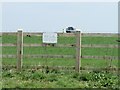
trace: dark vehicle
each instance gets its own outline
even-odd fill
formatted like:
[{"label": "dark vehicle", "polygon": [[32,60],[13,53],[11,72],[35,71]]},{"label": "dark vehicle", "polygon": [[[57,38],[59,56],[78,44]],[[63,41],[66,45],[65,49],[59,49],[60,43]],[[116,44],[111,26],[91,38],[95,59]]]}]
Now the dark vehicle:
[{"label": "dark vehicle", "polygon": [[76,32],[75,28],[71,27],[67,27],[69,28],[66,28],[66,33],[72,33]]}]

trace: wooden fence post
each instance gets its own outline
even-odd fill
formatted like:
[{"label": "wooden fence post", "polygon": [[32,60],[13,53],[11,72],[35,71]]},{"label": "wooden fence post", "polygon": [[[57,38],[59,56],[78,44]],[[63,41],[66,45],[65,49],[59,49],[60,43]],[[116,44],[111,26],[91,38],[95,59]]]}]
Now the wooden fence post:
[{"label": "wooden fence post", "polygon": [[17,70],[20,71],[21,71],[22,67],[22,63],[23,49],[23,34],[22,29],[18,29],[17,38]]},{"label": "wooden fence post", "polygon": [[80,71],[81,61],[81,33],[82,32],[78,31],[76,33],[76,62],[75,69],[78,73]]}]

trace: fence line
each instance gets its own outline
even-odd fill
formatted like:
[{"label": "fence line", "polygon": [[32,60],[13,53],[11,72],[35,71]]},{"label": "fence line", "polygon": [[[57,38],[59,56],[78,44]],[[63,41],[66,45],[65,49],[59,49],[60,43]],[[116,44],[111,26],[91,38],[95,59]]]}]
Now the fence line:
[{"label": "fence line", "polygon": [[[54,46],[51,45],[53,44],[23,44],[23,34],[24,36],[26,35],[41,36],[42,36],[42,33],[28,33],[24,32],[24,33],[21,31],[16,32],[18,33],[14,32],[16,33],[13,32],[13,33],[6,32],[8,33],[2,33],[2,35],[16,35],[17,37],[17,43],[15,43],[11,44],[13,43],[6,44],[8,43],[4,44],[0,44],[0,46],[17,46],[17,55],[1,55],[0,57],[7,58],[17,58],[18,62],[17,60],[17,69],[20,70],[21,70],[22,66],[22,59],[23,57],[30,58],[72,58],[76,59],[76,61],[75,70],[79,72],[81,64],[81,58],[88,59],[92,58],[91,59],[107,60],[105,59],[110,60],[118,60],[118,57],[112,56],[86,56],[88,55],[84,56],[81,56],[81,47],[84,48],[92,48],[90,47],[99,48],[120,48],[120,46],[116,45],[112,45],[98,44],[100,45],[96,44],[85,44],[81,45],[81,36],[100,36],[111,37],[113,36],[118,37],[118,34],[108,34],[107,32],[107,36],[104,32],[104,34],[95,33],[97,34],[93,33],[95,34],[91,33],[93,34],[87,33],[83,33],[81,34],[80,32],[74,33],[58,33],[58,36],[66,36],[64,37],[71,36],[76,36],[76,44],[54,44]],[[60,47],[76,47],[76,53],[75,57],[74,55],[36,55],[38,54],[34,55],[22,55],[23,53],[22,54],[23,50],[23,46],[26,47],[39,47],[37,46],[45,47],[43,46],[47,47],[45,46]]]},{"label": "fence line", "polygon": [[[120,34],[116,33],[81,33],[81,36],[95,36],[108,37],[120,37]],[[37,36],[42,36],[42,33],[38,32],[24,32],[23,34],[24,36],[28,35]],[[76,34],[74,33],[58,33],[58,36],[74,36]],[[15,32],[0,32],[0,35],[16,35],[18,34]],[[2,33],[3,34],[1,34],[1,33]]]},{"label": "fence line", "polygon": [[119,45],[115,45],[105,44],[84,44],[83,43],[82,48],[120,48],[120,46]]},{"label": "fence line", "polygon": [[[75,44],[76,48],[76,56],[75,57],[71,55],[23,55],[23,46],[29,46],[31,45],[26,44],[23,45],[23,35],[25,35],[25,33],[23,34],[22,30],[18,30],[18,32],[16,33],[10,33],[13,34],[17,35],[17,44],[9,44],[6,46],[10,45],[15,46],[17,45],[17,55],[8,55],[4,56],[6,55],[2,56],[4,57],[8,56],[6,57],[12,57],[10,58],[14,57],[14,58],[17,57],[17,69],[19,72],[22,68],[22,61],[23,57],[28,57],[37,58],[41,57],[42,58],[75,58],[76,60],[75,69],[78,73],[79,71],[80,65],[79,61],[80,63],[81,58],[80,54],[81,56],[81,33],[82,32],[78,31],[75,33],[74,34],[70,33],[69,35],[71,36],[75,36],[76,38],[76,46]],[[42,44],[37,44],[36,43],[36,46],[40,46],[39,45],[43,47],[43,46],[47,47],[45,46],[49,45],[49,44],[44,44],[40,45]],[[31,33],[34,35],[36,35],[36,33]],[[63,46],[64,45],[59,45],[59,47]],[[9,34],[7,33],[3,33],[7,35]],[[50,45],[52,45],[53,47],[54,44],[50,44]],[[60,36],[60,34],[57,35]],[[33,45],[31,46],[34,46],[35,44]],[[65,35],[64,33],[63,35]]]},{"label": "fence line", "polygon": [[[77,45],[73,44],[52,44],[54,45],[50,44],[23,44],[24,47],[44,47],[45,46],[46,47],[48,46],[51,47],[49,46],[54,47],[75,47]],[[9,47],[13,46],[13,47],[18,45],[16,44],[11,44],[13,43],[9,44],[11,43],[7,44],[0,44],[0,46],[9,46]]]},{"label": "fence line", "polygon": [[[75,55],[49,55],[35,54],[36,55],[32,54],[26,54],[28,55],[23,55],[23,57],[28,58],[74,58],[72,59],[76,58]],[[82,57],[81,55],[81,59],[92,59],[105,60],[118,60],[119,57],[117,56],[95,56],[83,55]],[[13,55],[9,54],[10,55],[4,55],[0,56],[0,57],[5,58],[17,58],[17,55]]]},{"label": "fence line", "polygon": [[47,55],[49,54],[45,55],[39,54],[41,55],[34,54],[36,55],[24,55],[24,57],[29,58],[74,58],[75,60],[75,56],[73,55]]},{"label": "fence line", "polygon": [[[34,43],[36,44],[23,44],[24,47],[43,47],[45,45],[45,46],[58,47],[74,47],[77,45],[73,44],[53,44],[55,45],[47,44],[46,45],[44,44],[40,44]],[[119,45],[115,45],[101,44],[84,44],[80,46],[83,48],[120,48],[120,46]],[[9,47],[13,46],[17,46],[17,44],[13,43],[7,43],[5,44],[0,44],[0,46],[9,46]]]},{"label": "fence line", "polygon": [[86,56],[81,56],[81,58],[88,59],[92,59],[105,60],[118,60],[118,56],[94,56],[84,55]]}]

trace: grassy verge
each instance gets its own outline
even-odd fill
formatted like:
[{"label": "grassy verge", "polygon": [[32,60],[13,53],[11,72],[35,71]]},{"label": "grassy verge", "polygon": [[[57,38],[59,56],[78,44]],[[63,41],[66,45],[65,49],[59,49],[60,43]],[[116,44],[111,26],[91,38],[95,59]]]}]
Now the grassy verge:
[{"label": "grassy verge", "polygon": [[21,72],[17,72],[16,70],[12,69],[10,70],[4,70],[4,72],[2,72],[2,75],[4,79],[2,80],[3,84],[3,88],[117,88],[118,86],[118,76],[115,74],[107,72],[98,72],[94,71],[90,72],[83,71],[79,73],[67,72],[66,74],[65,72],[51,71],[48,72],[39,70],[24,70]]}]

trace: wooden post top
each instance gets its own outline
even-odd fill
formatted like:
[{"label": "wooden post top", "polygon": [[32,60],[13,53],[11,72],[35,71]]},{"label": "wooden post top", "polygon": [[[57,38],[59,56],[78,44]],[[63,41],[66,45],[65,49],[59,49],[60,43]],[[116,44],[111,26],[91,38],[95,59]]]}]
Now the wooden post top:
[{"label": "wooden post top", "polygon": [[82,32],[80,31],[75,31],[78,32]]},{"label": "wooden post top", "polygon": [[18,32],[22,32],[24,30],[22,29],[18,29],[17,28]]}]

